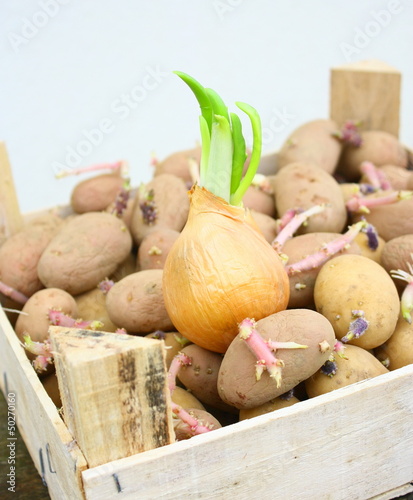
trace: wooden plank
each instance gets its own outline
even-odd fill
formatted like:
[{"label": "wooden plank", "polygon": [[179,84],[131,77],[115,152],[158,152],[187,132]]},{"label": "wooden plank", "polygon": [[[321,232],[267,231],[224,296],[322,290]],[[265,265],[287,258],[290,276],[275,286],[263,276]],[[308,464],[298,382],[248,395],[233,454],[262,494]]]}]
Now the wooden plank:
[{"label": "wooden plank", "polygon": [[55,358],[56,369],[62,401],[65,422],[83,452],[90,467],[100,465],[111,461],[172,443],[175,439],[172,420],[171,400],[165,361],[165,347],[162,341],[123,334],[102,332],[62,327],[50,327],[49,331]]},{"label": "wooden plank", "polygon": [[[33,460],[35,466],[48,488],[51,498],[58,500],[69,498],[75,500],[84,498],[81,477],[81,471],[86,468],[86,461],[60,416],[57,409],[47,394],[18,340],[16,335],[0,306],[0,364],[1,370],[0,387],[7,400],[7,394],[14,393],[16,398],[15,411],[16,419],[19,431]],[[16,474],[18,481],[18,470]]]},{"label": "wooden plank", "polygon": [[[377,495],[370,499],[371,500],[391,500],[396,499],[402,496],[404,497],[406,495],[412,492],[413,492],[413,482],[407,484],[397,488],[393,489],[390,491]],[[404,500],[408,500],[405,497]],[[411,497],[409,497],[410,499],[411,500]]]},{"label": "wooden plank", "polygon": [[376,378],[358,383],[272,413],[248,420],[156,450],[103,465],[83,472],[85,493],[88,500],[131,499],[205,499],[228,498],[246,499],[255,498],[274,500],[287,498],[356,500],[367,499],[410,482],[413,478],[413,399],[411,393],[413,377],[413,364]]},{"label": "wooden plank", "polygon": [[381,61],[369,60],[345,64],[331,69],[330,80],[330,118],[336,122],[340,128],[348,120],[362,121],[361,127],[364,130],[380,130],[388,132],[398,137],[400,124],[401,74],[398,70]]},{"label": "wooden plank", "polygon": [[0,240],[6,238],[20,230],[23,225],[23,219],[20,210],[17,195],[14,184],[12,171],[5,143],[0,141]]}]

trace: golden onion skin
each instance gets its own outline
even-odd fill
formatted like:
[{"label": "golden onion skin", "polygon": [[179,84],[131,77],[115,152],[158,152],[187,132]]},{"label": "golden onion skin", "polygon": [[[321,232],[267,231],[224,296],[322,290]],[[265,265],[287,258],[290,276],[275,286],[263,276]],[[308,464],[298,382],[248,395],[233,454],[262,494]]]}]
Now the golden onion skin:
[{"label": "golden onion skin", "polygon": [[189,191],[190,201],[190,209],[187,222],[179,237],[172,247],[166,260],[163,275],[163,292],[166,309],[176,329],[185,337],[203,348],[223,354],[238,332],[238,323],[249,316],[257,321],[276,312],[286,309],[289,298],[289,282],[287,274],[279,256],[253,223],[248,211],[241,207],[232,206],[202,187],[195,186]]}]

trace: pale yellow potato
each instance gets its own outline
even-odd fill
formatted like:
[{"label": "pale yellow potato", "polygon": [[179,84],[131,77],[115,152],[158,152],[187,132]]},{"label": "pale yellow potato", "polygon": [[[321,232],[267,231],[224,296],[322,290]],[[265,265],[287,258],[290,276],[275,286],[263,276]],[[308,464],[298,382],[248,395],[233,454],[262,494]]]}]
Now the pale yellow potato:
[{"label": "pale yellow potato", "polygon": [[99,288],[95,288],[74,297],[77,305],[79,318],[86,321],[99,321],[104,325],[98,330],[109,332],[116,332],[117,327],[110,319],[106,305],[106,296]]},{"label": "pale yellow potato", "polygon": [[385,243],[386,243],[384,239],[377,234],[378,241],[378,245],[376,249],[372,249],[369,247],[368,238],[366,234],[361,231],[356,237],[354,241],[356,242],[361,250],[361,255],[369,258],[380,264],[381,262],[381,257]]},{"label": "pale yellow potato", "polygon": [[368,351],[360,347],[352,345],[347,345],[344,352],[346,359],[336,355],[335,360],[337,367],[335,375],[329,376],[319,370],[305,381],[305,385],[308,396],[312,398],[352,384],[364,380],[369,379],[388,372],[384,365],[372,354]]},{"label": "pale yellow potato", "polygon": [[204,405],[192,394],[186,389],[178,386],[173,390],[171,398],[174,403],[180,406],[185,409],[198,409],[205,410]]},{"label": "pale yellow potato", "polygon": [[380,360],[388,362],[388,366],[389,370],[394,370],[413,363],[413,324],[409,324],[402,316],[400,316],[397,324],[395,330],[392,335],[383,345],[378,347],[375,353]]},{"label": "pale yellow potato", "polygon": [[301,401],[294,396],[287,399],[283,399],[282,397],[278,397],[266,403],[255,408],[249,409],[241,409],[239,412],[239,420],[241,421],[247,419],[253,418],[257,416],[265,414],[270,413],[279,409],[291,406]]},{"label": "pale yellow potato", "polygon": [[314,300],[317,311],[328,319],[332,325],[339,341],[348,334],[351,325],[355,325],[354,321],[360,324],[367,320],[368,326],[364,333],[358,338],[354,338],[348,342],[369,350],[385,342],[392,334],[396,325],[400,308],[399,296],[395,285],[392,279],[383,267],[371,259],[361,255],[342,255],[334,258],[324,264],[317,276],[314,288]]}]

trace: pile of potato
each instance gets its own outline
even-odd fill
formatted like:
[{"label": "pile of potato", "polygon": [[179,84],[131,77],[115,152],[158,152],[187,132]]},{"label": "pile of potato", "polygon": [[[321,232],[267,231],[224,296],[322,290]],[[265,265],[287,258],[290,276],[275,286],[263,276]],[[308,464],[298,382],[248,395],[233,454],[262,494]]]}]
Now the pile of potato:
[{"label": "pile of potato", "polygon": [[[193,167],[200,159],[200,148],[176,153],[155,164],[152,181],[131,191],[126,209],[120,217],[112,213],[115,199],[125,182],[118,173],[100,174],[79,183],[73,191],[70,203],[71,212],[63,218],[53,210],[27,222],[23,229],[0,245],[0,281],[27,296],[27,302],[22,305],[5,296],[0,296],[3,306],[22,310],[22,314],[7,313],[19,338],[29,334],[33,341],[42,342],[48,338],[49,310],[57,310],[75,319],[101,322],[103,331],[125,331],[130,334],[163,339],[167,347],[167,368],[179,352],[185,353],[192,362],[179,368],[172,400],[215,428],[271,411],[413,363],[413,325],[400,315],[400,300],[407,283],[391,276],[390,271],[400,269],[409,273],[409,263],[413,265],[413,197],[374,207],[362,214],[349,211],[345,203],[357,193],[364,198],[377,198],[394,192],[413,190],[413,173],[410,152],[394,136],[382,131],[363,131],[360,145],[347,144],[338,137],[339,125],[330,120],[321,119],[303,124],[288,137],[273,162],[263,161],[260,175],[243,200],[268,243],[272,243],[278,233],[280,218],[290,209],[305,210],[315,205],[326,204],[325,210],[311,217],[281,249],[290,264],[299,261],[346,231],[348,226],[364,217],[377,230],[379,243],[374,250],[368,246],[368,234],[361,232],[351,244],[320,266],[290,276],[290,297],[287,309],[257,322],[257,330],[265,338],[315,346],[313,350],[277,350],[277,357],[283,361],[283,380],[279,388],[265,371],[257,381],[255,370],[257,360],[237,336],[225,354],[209,351],[185,339],[175,330],[165,307],[162,288],[163,267],[169,250],[185,225],[189,209],[188,191],[193,181]],[[359,168],[365,162],[371,162],[386,180],[385,188],[366,189],[370,181]],[[52,366],[39,375],[56,404],[60,405]],[[364,320],[364,331],[333,351],[333,345]],[[191,436],[177,425],[177,437],[182,440]],[[330,347],[323,351],[324,340]]]}]

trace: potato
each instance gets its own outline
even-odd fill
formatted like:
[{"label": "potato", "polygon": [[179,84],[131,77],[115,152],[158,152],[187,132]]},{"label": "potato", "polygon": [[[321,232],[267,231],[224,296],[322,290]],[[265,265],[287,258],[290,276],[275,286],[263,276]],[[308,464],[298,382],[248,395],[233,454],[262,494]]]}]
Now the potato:
[{"label": "potato", "polygon": [[369,243],[368,237],[365,232],[361,232],[355,237],[354,241],[359,247],[363,256],[370,258],[376,262],[380,264],[381,262],[381,255],[384,248],[386,242],[381,236],[377,235],[378,242],[378,246],[374,249],[370,248]]},{"label": "potato", "polygon": [[277,161],[278,169],[282,169],[287,165],[291,163],[298,162],[311,163],[331,174],[335,171],[342,149],[342,144],[332,135],[338,130],[338,126],[334,121],[326,119],[319,119],[305,123],[292,132],[283,144],[277,156]]},{"label": "potato", "polygon": [[57,288],[49,288],[40,290],[31,296],[22,309],[23,314],[19,314],[18,318],[16,322],[15,331],[20,340],[23,341],[23,335],[29,334],[33,341],[42,342],[49,337],[48,331],[50,324],[48,317],[48,311],[51,309],[57,309],[72,317],[77,318],[78,312],[76,301],[68,292]]},{"label": "potato", "polygon": [[352,384],[360,381],[375,377],[388,372],[388,371],[378,359],[368,351],[360,347],[353,345],[346,345],[344,353],[347,359],[336,356],[335,361],[337,367],[335,375],[329,376],[323,373],[322,369],[319,370],[305,381],[305,385],[308,396],[312,398]]},{"label": "potato", "polygon": [[63,223],[61,218],[50,214],[27,223],[21,230],[8,238],[0,248],[0,281],[29,297],[44,287],[38,275],[37,266],[42,254]]},{"label": "potato", "polygon": [[141,270],[150,269],[163,269],[165,261],[170,249],[175,241],[177,240],[180,234],[178,231],[166,227],[162,227],[151,232],[144,237],[138,249],[137,262],[137,269]]},{"label": "potato", "polygon": [[169,155],[161,161],[155,164],[154,177],[164,174],[172,174],[182,179],[187,184],[188,190],[194,181],[191,171],[191,160],[199,167],[202,150],[201,146],[197,146],[194,148],[175,152]]},{"label": "potato", "polygon": [[360,165],[363,161],[368,161],[379,167],[385,165],[389,164],[401,167],[405,169],[408,165],[408,155],[406,149],[399,141],[397,137],[385,131],[373,130],[369,130],[361,132],[362,144],[358,147],[347,145],[344,148],[337,168],[337,172],[342,174],[348,181],[355,181],[359,180],[361,176]]},{"label": "potato", "polygon": [[[380,236],[386,241],[404,235],[413,234],[413,217],[411,216],[413,212],[413,198],[383,205],[371,207],[369,209],[369,213],[360,215],[355,213],[352,217],[352,221],[357,221],[364,217],[366,221],[373,225]],[[380,196],[379,192],[378,194],[369,196]]]},{"label": "potato", "polygon": [[[295,236],[285,242],[282,249],[282,253],[288,256],[288,264],[293,264],[322,249],[325,244],[330,242],[339,237],[340,233],[332,233],[318,232],[316,233],[311,233]],[[307,271],[303,271],[289,276],[290,288],[290,295],[288,308],[297,308],[308,307],[313,308],[314,304],[314,289],[315,281],[321,266],[310,269]],[[344,253],[361,254],[361,249],[357,243],[353,242],[336,256]],[[330,258],[334,257],[333,254]]]},{"label": "potato", "polygon": [[[161,227],[165,227],[180,232],[184,226],[187,220],[189,209],[189,199],[186,186],[182,179],[172,174],[160,174],[148,183],[141,186],[136,195],[133,210],[130,229],[136,245],[140,245],[144,237],[152,231]],[[147,201],[145,197],[151,198]]]},{"label": "potato", "polygon": [[146,335],[149,338],[153,338],[163,340],[166,347],[166,366],[168,370],[173,359],[189,342],[189,341],[182,336],[179,332],[171,331],[173,332],[165,332],[158,330]]},{"label": "potato", "polygon": [[173,391],[171,397],[173,402],[178,405],[185,409],[198,409],[205,410],[204,405],[192,394],[187,390],[181,387],[177,386]]},{"label": "potato", "polygon": [[114,332],[117,330],[117,326],[110,320],[106,305],[106,295],[98,287],[85,292],[74,297],[77,305],[79,318],[86,321],[99,321],[104,325],[99,329],[106,332]]},{"label": "potato", "polygon": [[250,213],[258,228],[262,233],[267,242],[272,243],[278,233],[278,228],[277,221],[273,218],[265,214],[256,211],[252,209]]},{"label": "potato", "polygon": [[112,173],[110,174],[104,174],[95,176],[78,183],[72,190],[70,201],[71,206],[75,212],[80,214],[88,212],[105,210],[116,198],[122,188],[125,181],[118,173]]},{"label": "potato", "polygon": [[[316,310],[327,318],[333,326],[337,339],[340,340],[352,330],[357,331],[362,335],[358,338],[354,337],[349,343],[368,349],[379,346],[389,338],[395,329],[400,309],[400,304],[398,292],[390,276],[381,265],[367,257],[360,255],[342,255],[333,258],[323,265],[317,276],[314,289],[314,298]],[[363,325],[368,328],[363,333]]]},{"label": "potato", "polygon": [[308,346],[304,349],[279,349],[274,355],[283,362],[281,384],[277,387],[276,381],[270,377],[268,371],[264,371],[258,381],[256,377],[257,358],[250,350],[247,344],[238,334],[230,345],[224,356],[218,376],[218,391],[221,398],[227,403],[239,409],[255,408],[274,399],[292,389],[319,369],[329,357],[335,343],[334,331],[330,323],[319,313],[305,309],[292,309],[278,312],[257,322],[256,329],[264,339],[281,342],[294,342]]},{"label": "potato", "polygon": [[274,197],[272,189],[268,192],[270,188],[264,189],[260,188],[260,186],[251,185],[247,190],[243,198],[243,204],[245,207],[272,217],[274,217],[276,213]]},{"label": "potato", "polygon": [[191,364],[187,366],[182,366],[178,373],[178,378],[187,389],[199,400],[203,403],[212,407],[228,411],[233,409],[223,402],[219,395],[217,386],[218,374],[222,360],[222,355],[207,350],[195,344],[191,344],[183,348],[181,352],[188,356],[191,360]]},{"label": "potato", "polygon": [[301,401],[294,396],[287,399],[280,396],[274,399],[255,408],[249,409],[244,409],[240,410],[239,415],[239,420],[241,421],[247,419],[253,418],[257,416],[265,414],[270,413],[279,409],[291,406]]},{"label": "potato", "polygon": [[[211,414],[205,410],[193,408],[187,410],[190,415],[197,419],[198,423],[201,425],[208,427],[211,431],[222,427],[219,421]],[[188,424],[178,420],[174,427],[176,439],[179,441],[191,438],[193,435],[193,431]]]},{"label": "potato", "polygon": [[[135,201],[134,197],[129,197],[126,203],[126,207],[122,214],[119,217],[125,224],[128,229],[130,230],[133,211],[133,209]],[[115,202],[113,202],[108,205],[105,209],[106,212],[111,213],[113,214],[115,209]],[[130,194],[133,195],[133,193]]]},{"label": "potato", "polygon": [[168,331],[175,330],[166,310],[162,290],[162,278],[163,272],[160,268],[141,271],[131,274],[114,284],[107,294],[106,299],[106,304],[109,316],[112,322],[120,328],[125,328],[128,332],[139,333],[149,333],[158,330]]},{"label": "potato", "polygon": [[359,194],[360,192],[360,184],[359,184],[355,182],[340,182],[340,184],[339,184],[343,197],[345,203],[350,199]]},{"label": "potato", "polygon": [[[413,234],[407,234],[402,236],[397,237],[385,242],[381,255],[380,263],[389,274],[392,271],[402,270],[410,274],[408,264],[413,265]],[[394,278],[394,281],[399,292],[403,291],[407,283],[399,279]]]},{"label": "potato", "polygon": [[395,329],[392,335],[385,343],[374,350],[374,353],[380,361],[386,361],[386,365],[391,371],[413,363],[413,324],[410,324],[400,315]]},{"label": "potato", "polygon": [[138,271],[136,264],[136,256],[134,251],[131,251],[126,257],[123,261],[119,264],[114,272],[110,274],[109,279],[115,281],[115,282],[119,281],[123,278],[133,273]]},{"label": "potato", "polygon": [[273,178],[273,187],[277,212],[280,217],[289,209],[300,209],[305,210],[320,204],[327,204],[325,210],[318,214],[312,216],[308,219],[307,224],[299,229],[298,233],[321,232],[330,232],[341,233],[347,223],[347,213],[340,185],[333,177],[320,167],[305,162],[297,162],[284,166]]},{"label": "potato", "polygon": [[74,295],[90,290],[97,286],[99,282],[114,272],[119,264],[125,260],[131,250],[132,244],[132,238],[124,223],[115,216],[104,212],[89,212],[75,217],[65,225],[50,242],[40,258],[37,269],[41,282],[47,287],[54,287],[63,289]]},{"label": "potato", "polygon": [[400,166],[394,165],[384,165],[377,168],[383,173],[390,184],[392,189],[397,190],[408,190],[412,189],[408,186],[409,179],[411,178],[412,172]]}]

